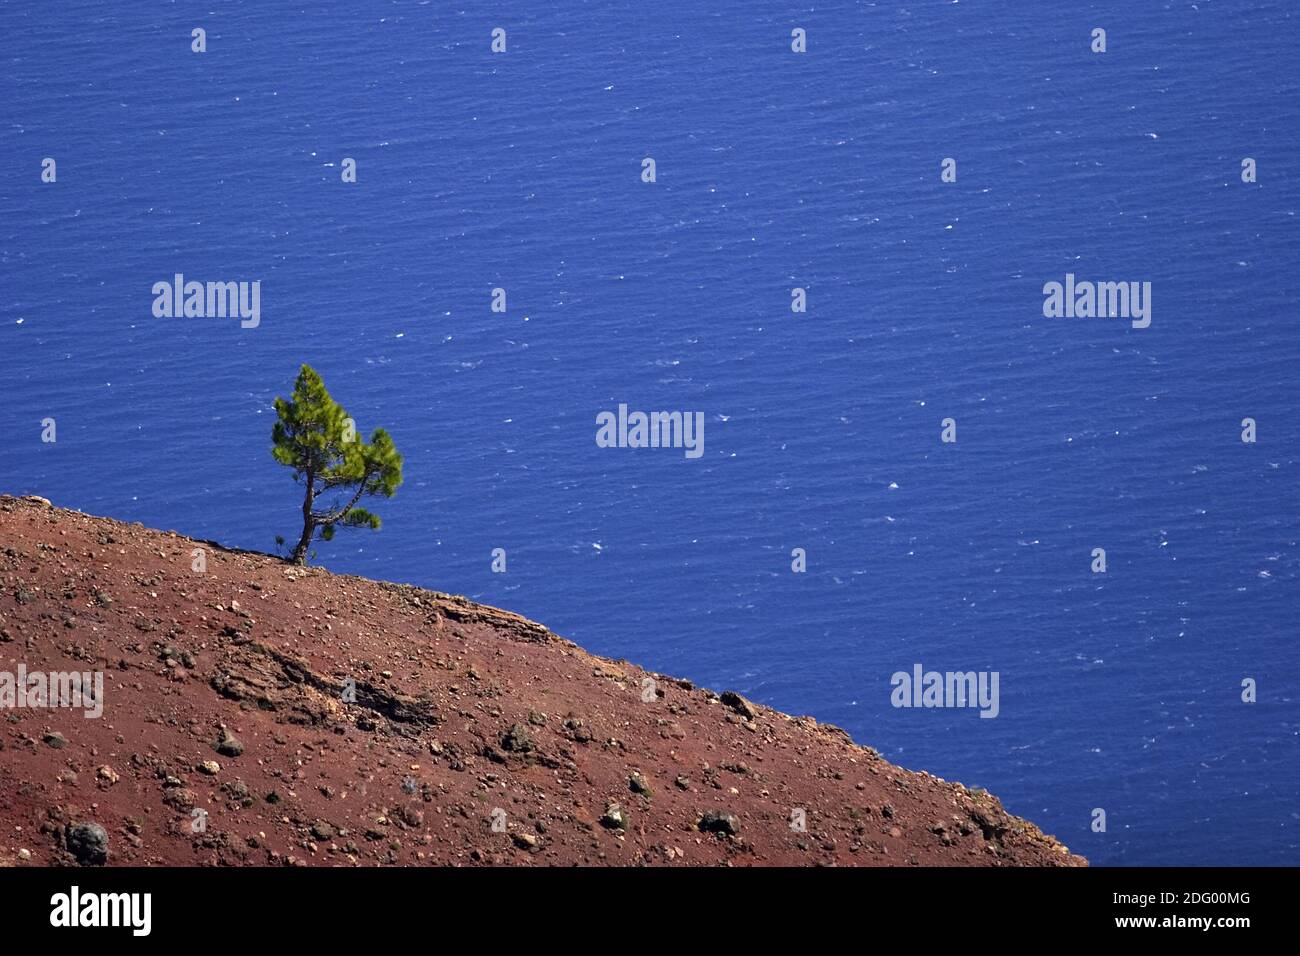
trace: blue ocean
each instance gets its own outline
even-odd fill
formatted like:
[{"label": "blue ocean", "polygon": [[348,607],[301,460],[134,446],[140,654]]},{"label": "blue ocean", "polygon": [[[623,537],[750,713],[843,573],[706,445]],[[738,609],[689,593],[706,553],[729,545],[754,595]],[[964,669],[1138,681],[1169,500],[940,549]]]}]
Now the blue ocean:
[{"label": "blue ocean", "polygon": [[[261,551],[300,532],[301,489],[269,453],[274,401],[309,362],[366,434],[383,425],[405,457],[405,485],[375,508],[385,525],[318,544],[316,562],[334,571],[415,583],[515,610],[592,650],[837,725],[901,765],[987,789],[1098,865],[1279,865],[1300,863],[1300,313],[1300,8],[1288,0],[901,2],[430,3],[0,4],[0,491]],[[704,450],[598,447],[596,415],[619,408],[704,412]],[[1044,286],[1076,279],[1151,283],[1149,327],[1118,318],[1044,317]],[[185,279],[260,282],[260,319],[154,317],[153,285]],[[1000,709],[894,707],[892,674],[924,670],[998,672]]]}]

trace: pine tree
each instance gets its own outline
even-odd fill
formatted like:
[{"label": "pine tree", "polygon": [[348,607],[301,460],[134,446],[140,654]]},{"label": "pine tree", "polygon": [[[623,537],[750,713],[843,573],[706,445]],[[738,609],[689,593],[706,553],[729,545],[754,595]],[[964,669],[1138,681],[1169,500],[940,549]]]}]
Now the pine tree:
[{"label": "pine tree", "polygon": [[[294,564],[304,564],[313,538],[319,529],[323,540],[331,540],[336,526],[380,528],[380,517],[356,505],[363,496],[392,497],[402,481],[402,458],[386,430],[376,427],[368,444],[357,436],[354,424],[342,407],[332,399],[319,374],[305,363],[301,368],[290,399],[277,398],[274,403],[278,418],[272,433],[274,459],[294,470],[294,479],[305,483],[302,533],[289,558]],[[324,508],[318,507],[323,497],[328,503]]]}]

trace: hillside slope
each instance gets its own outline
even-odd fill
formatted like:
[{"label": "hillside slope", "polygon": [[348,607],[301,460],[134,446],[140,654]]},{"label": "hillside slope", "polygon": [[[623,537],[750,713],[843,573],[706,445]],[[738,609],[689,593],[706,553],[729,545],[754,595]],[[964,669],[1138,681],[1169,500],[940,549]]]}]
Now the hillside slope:
[{"label": "hillside slope", "polygon": [[[42,499],[0,497],[0,674],[66,672],[103,672],[102,717],[90,720],[81,709],[0,706],[0,865],[94,864],[127,865],[759,865],[1082,865],[1084,861],[1029,823],[1007,814],[992,795],[890,765],[839,730],[588,653],[515,614],[423,589],[287,566],[277,559],[53,507]],[[192,570],[193,549],[204,549],[206,571]],[[807,819],[804,833],[790,826],[799,809]]]}]

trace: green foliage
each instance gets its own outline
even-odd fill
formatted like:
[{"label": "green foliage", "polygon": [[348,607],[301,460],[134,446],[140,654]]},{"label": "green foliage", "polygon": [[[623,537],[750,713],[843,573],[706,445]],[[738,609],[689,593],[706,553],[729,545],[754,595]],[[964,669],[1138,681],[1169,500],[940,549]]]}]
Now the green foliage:
[{"label": "green foliage", "polygon": [[[290,558],[302,564],[317,528],[323,540],[332,540],[336,526],[380,528],[380,517],[356,505],[363,496],[392,497],[402,482],[402,460],[388,432],[376,427],[367,443],[357,436],[354,423],[343,408],[332,399],[319,374],[305,363],[301,368],[290,399],[275,399],[277,418],[272,434],[272,453],[276,461],[294,470],[294,480],[305,484],[302,535]],[[325,507],[319,507],[322,498],[329,500]]]}]

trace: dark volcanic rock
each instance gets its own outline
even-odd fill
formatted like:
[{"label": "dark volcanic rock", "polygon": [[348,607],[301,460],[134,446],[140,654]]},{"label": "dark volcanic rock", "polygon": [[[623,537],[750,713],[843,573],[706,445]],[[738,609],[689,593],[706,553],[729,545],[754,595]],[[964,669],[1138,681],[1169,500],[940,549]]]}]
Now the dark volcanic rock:
[{"label": "dark volcanic rock", "polygon": [[238,757],[242,755],[244,751],[244,746],[242,742],[228,730],[223,730],[215,744],[214,747],[219,754],[229,757]]},{"label": "dark volcanic rock", "polygon": [[105,828],[94,823],[77,823],[68,827],[66,835],[66,847],[81,865],[97,866],[105,864],[108,858],[109,838]]},{"label": "dark volcanic rock", "polygon": [[503,749],[513,752],[528,752],[534,749],[534,743],[526,728],[517,723],[511,726],[501,739],[501,745]]},{"label": "dark volcanic rock", "polygon": [[725,691],[720,696],[721,702],[745,718],[751,720],[758,716],[758,710],[750,701],[734,691]]},{"label": "dark volcanic rock", "polygon": [[740,823],[737,817],[733,814],[721,811],[710,811],[703,814],[697,827],[704,832],[716,833],[730,835],[738,835],[740,831]]}]

